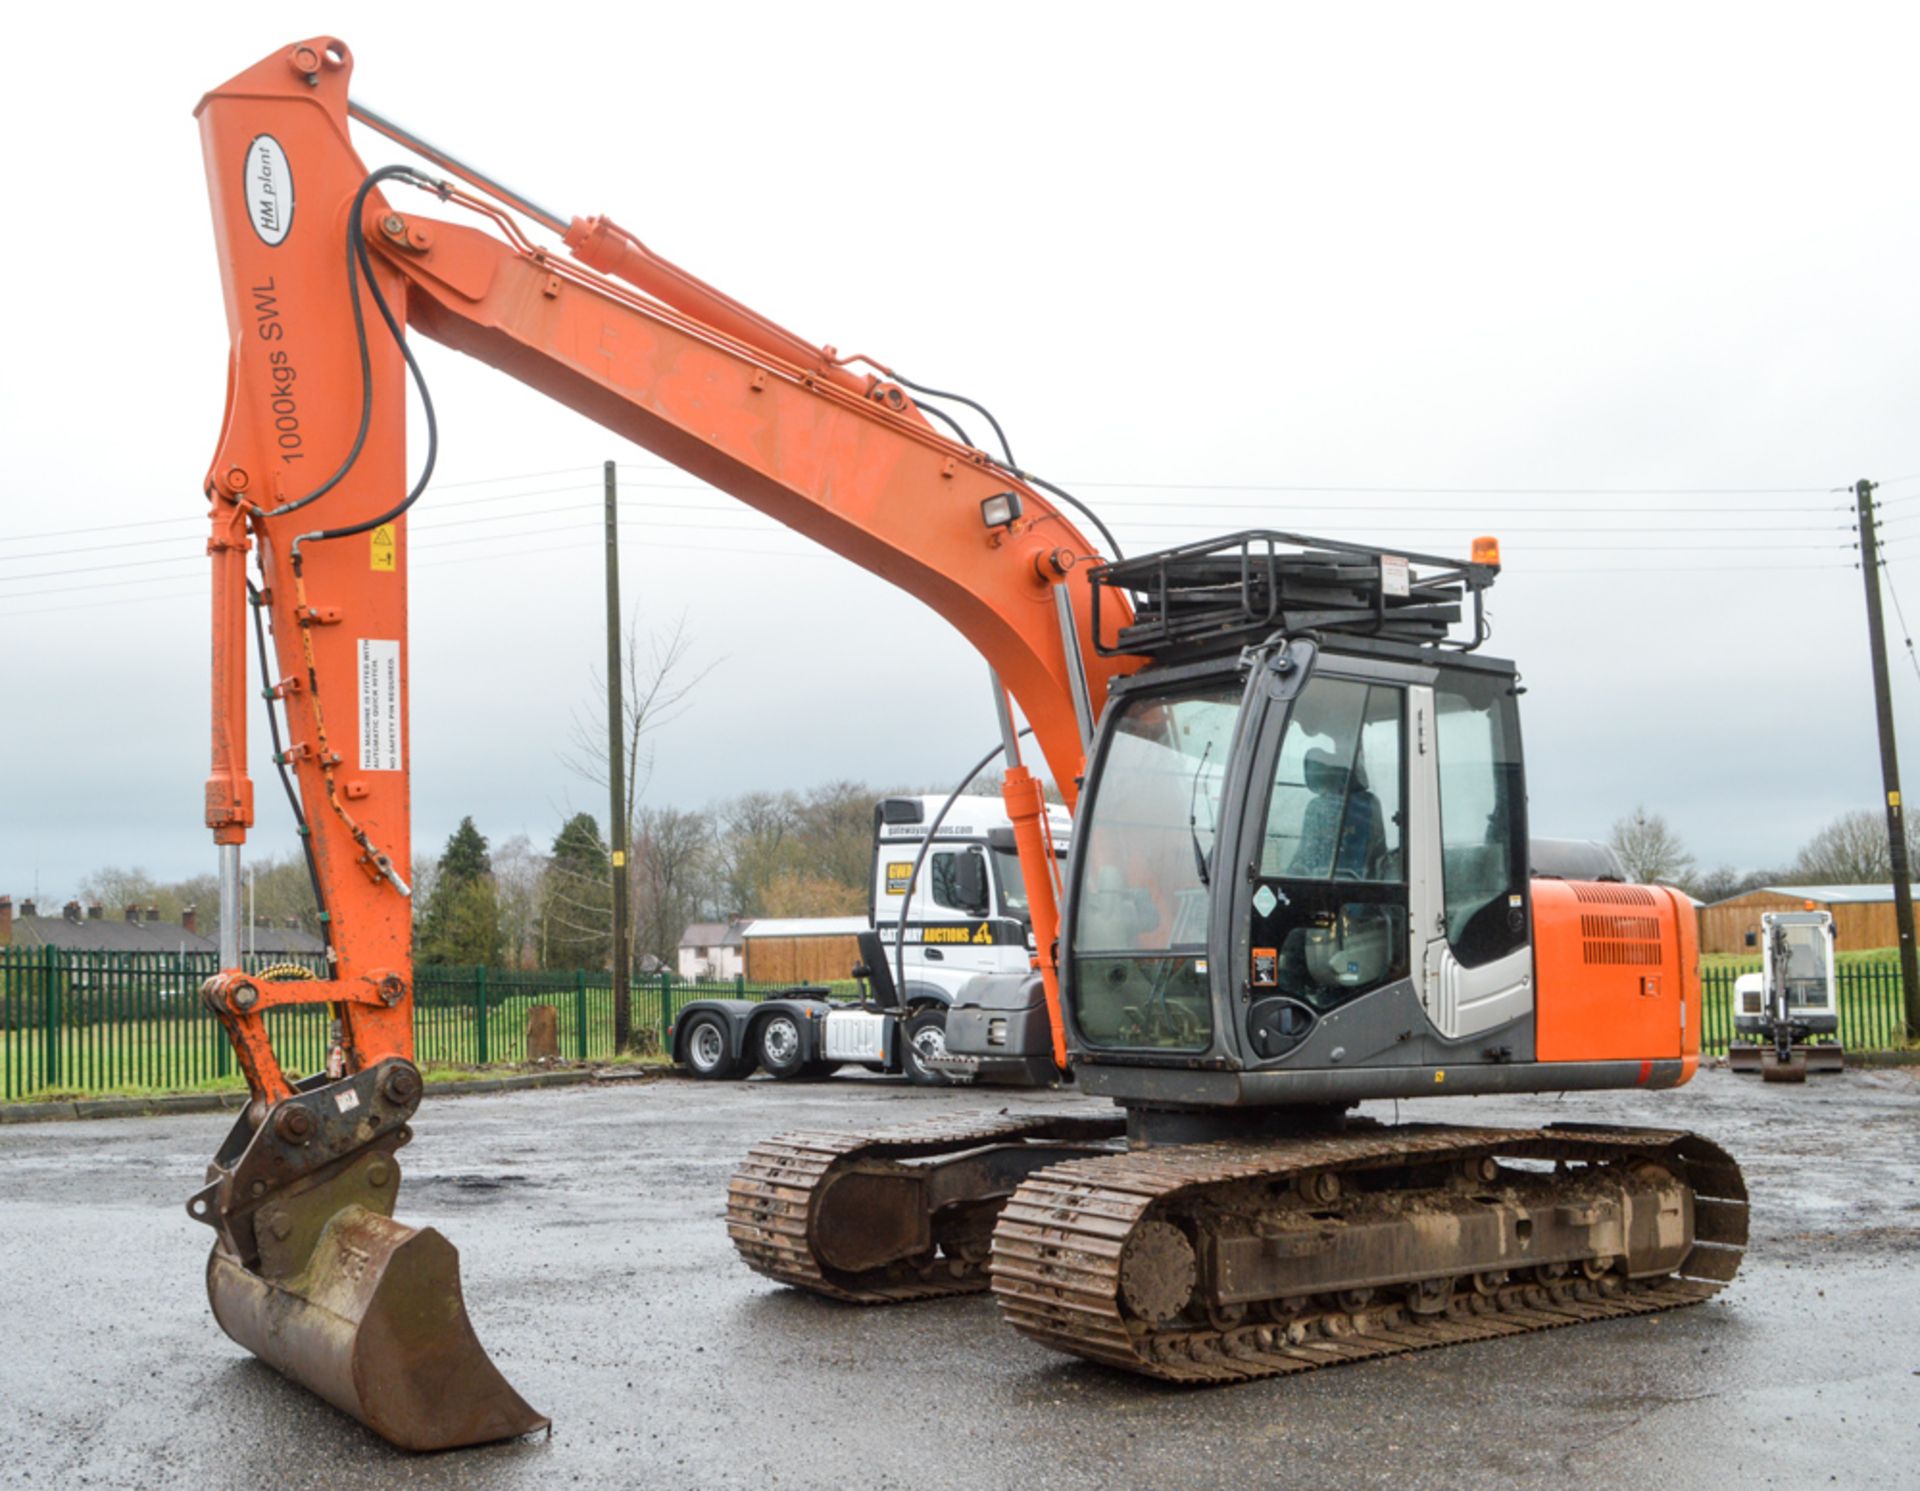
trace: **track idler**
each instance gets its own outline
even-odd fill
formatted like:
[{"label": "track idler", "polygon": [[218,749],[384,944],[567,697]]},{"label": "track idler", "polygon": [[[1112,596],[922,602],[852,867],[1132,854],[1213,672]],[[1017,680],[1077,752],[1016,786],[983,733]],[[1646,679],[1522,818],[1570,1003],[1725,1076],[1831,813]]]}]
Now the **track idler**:
[{"label": "track idler", "polygon": [[456,1448],[524,1435],[550,1425],[513,1390],[480,1345],[464,1307],[456,1249],[434,1229],[415,1229],[392,1219],[401,1174],[394,1152],[412,1137],[408,1123],[421,1097],[421,1077],[409,1063],[393,1059],[341,1080],[311,1079],[257,1121],[243,1114],[209,1170],[210,1184],[188,1201],[189,1214],[215,1228],[218,1237],[208,1263],[208,1293],[215,1317],[231,1339],[403,1450],[422,1451]]}]

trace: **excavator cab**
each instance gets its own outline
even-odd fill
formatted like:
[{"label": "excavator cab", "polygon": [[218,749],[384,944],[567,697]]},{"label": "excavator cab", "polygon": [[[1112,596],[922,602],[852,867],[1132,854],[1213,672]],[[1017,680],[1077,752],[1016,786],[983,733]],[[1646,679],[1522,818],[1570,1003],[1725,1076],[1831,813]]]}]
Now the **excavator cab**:
[{"label": "excavator cab", "polygon": [[[1531,1091],[1640,1082],[1633,1057],[1655,1055],[1644,1081],[1667,1086],[1685,1079],[1684,1026],[1692,964],[1669,893],[1647,888],[1546,881],[1547,943],[1537,937],[1515,665],[1482,654],[1484,593],[1499,572],[1492,557],[1463,561],[1265,531],[1120,562],[1095,575],[1095,595],[1124,590],[1133,612],[1114,642],[1151,662],[1113,685],[1082,798],[1063,919],[1060,997],[1081,1088],[1128,1104],[1142,1133],[1168,1109],[1339,1108],[1367,1099],[1456,1091]],[[1569,988],[1576,972],[1585,1002],[1541,1014],[1541,980]]]},{"label": "excavator cab", "polygon": [[[1522,1020],[1530,1010],[1524,793],[1511,665],[1495,662],[1416,664],[1346,655],[1298,641],[1251,649],[1227,661],[1233,672],[1165,687],[1150,673],[1118,691],[1086,806],[1085,850],[1075,868],[1068,1000],[1081,1045],[1092,1060],[1132,1053],[1247,1067],[1358,1064],[1377,1027],[1432,1024],[1475,1036]],[[1424,999],[1429,966],[1472,988],[1474,1011],[1465,1017]],[[1107,890],[1142,865],[1166,903]]]},{"label": "excavator cab", "polygon": [[[1062,996],[1085,1087],[1115,1096],[1206,1103],[1347,1101],[1347,1072],[1369,1071],[1357,1086],[1376,1087],[1384,1070],[1427,1063],[1431,1033],[1461,1041],[1519,1029],[1531,1011],[1525,800],[1513,666],[1464,646],[1447,645],[1447,633],[1496,574],[1496,565],[1405,556],[1296,535],[1264,532],[1109,566],[1095,586],[1130,590],[1135,615],[1120,640],[1154,661],[1116,686],[1095,749],[1069,881]],[[1233,1073],[1272,1077],[1251,1086]]]}]

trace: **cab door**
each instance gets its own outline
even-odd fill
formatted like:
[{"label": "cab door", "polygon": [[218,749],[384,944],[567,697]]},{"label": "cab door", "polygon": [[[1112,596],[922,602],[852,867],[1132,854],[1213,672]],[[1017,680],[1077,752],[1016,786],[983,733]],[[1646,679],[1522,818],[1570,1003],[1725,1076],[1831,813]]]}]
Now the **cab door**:
[{"label": "cab door", "polygon": [[1534,1000],[1524,783],[1513,678],[1507,673],[1450,668],[1438,674],[1433,686],[1410,689],[1413,740],[1412,813],[1416,866],[1412,889],[1416,938],[1422,943],[1421,996],[1428,1018],[1442,1037],[1459,1041],[1492,1031],[1530,1013]]},{"label": "cab door", "polygon": [[1256,1060],[1284,1057],[1322,1015],[1409,976],[1406,781],[1406,688],[1397,681],[1316,673],[1293,701],[1266,779],[1258,841],[1248,867],[1251,884],[1247,1038]]}]

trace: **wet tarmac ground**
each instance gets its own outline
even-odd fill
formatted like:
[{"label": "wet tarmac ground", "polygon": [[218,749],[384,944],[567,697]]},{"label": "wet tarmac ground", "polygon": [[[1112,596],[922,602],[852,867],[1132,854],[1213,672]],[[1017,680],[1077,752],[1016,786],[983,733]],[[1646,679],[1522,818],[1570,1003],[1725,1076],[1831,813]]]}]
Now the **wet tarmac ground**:
[{"label": "wet tarmac ground", "polygon": [[737,1264],[721,1223],[726,1176],[753,1141],[789,1127],[848,1127],[1004,1107],[1097,1105],[1070,1095],[924,1091],[880,1081],[708,1086],[683,1080],[427,1101],[404,1161],[400,1218],[439,1227],[461,1248],[467,1299],[480,1336],[520,1392],[555,1421],[551,1438],[429,1457],[405,1457],[230,1344],[208,1314],[202,1274],[210,1234],[182,1210],[228,1120],[211,1116],[34,1125],[0,1129],[0,1486],[31,1488],[662,1487],[909,1488],[1530,1487],[1920,1487],[1920,1072],[1854,1072],[1793,1088],[1710,1071],[1678,1093],[1402,1103],[1401,1118],[1498,1124],[1578,1119],[1697,1129],[1728,1147],[1747,1168],[1755,1234],[1739,1279],[1708,1305],[1220,1389],[1174,1389],[1056,1356],[1010,1333],[987,1296],[876,1310],[837,1306],[776,1287]]}]

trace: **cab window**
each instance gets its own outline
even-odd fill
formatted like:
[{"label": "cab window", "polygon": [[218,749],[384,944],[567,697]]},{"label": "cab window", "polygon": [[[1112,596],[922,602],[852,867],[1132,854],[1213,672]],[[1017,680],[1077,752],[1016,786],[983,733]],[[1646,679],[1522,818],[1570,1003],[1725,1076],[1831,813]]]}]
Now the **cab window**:
[{"label": "cab window", "polygon": [[1528,868],[1524,789],[1517,712],[1511,679],[1497,675],[1462,675],[1443,679],[1435,685],[1436,727],[1446,930],[1455,958],[1466,967],[1479,966],[1526,945],[1525,880]]},{"label": "cab window", "polygon": [[1295,711],[1277,763],[1262,855],[1262,874],[1276,877],[1390,883],[1402,880],[1401,773],[1401,695],[1399,690],[1329,679],[1312,684]]},{"label": "cab window", "polygon": [[1409,956],[1407,891],[1405,886],[1403,784],[1405,694],[1398,688],[1320,676],[1309,683],[1294,703],[1276,761],[1252,906],[1252,991],[1283,995],[1326,1010],[1407,975]]},{"label": "cab window", "polygon": [[930,856],[928,881],[933,902],[937,906],[954,910],[965,910],[959,903],[956,880],[958,854],[951,851],[937,851]]}]

